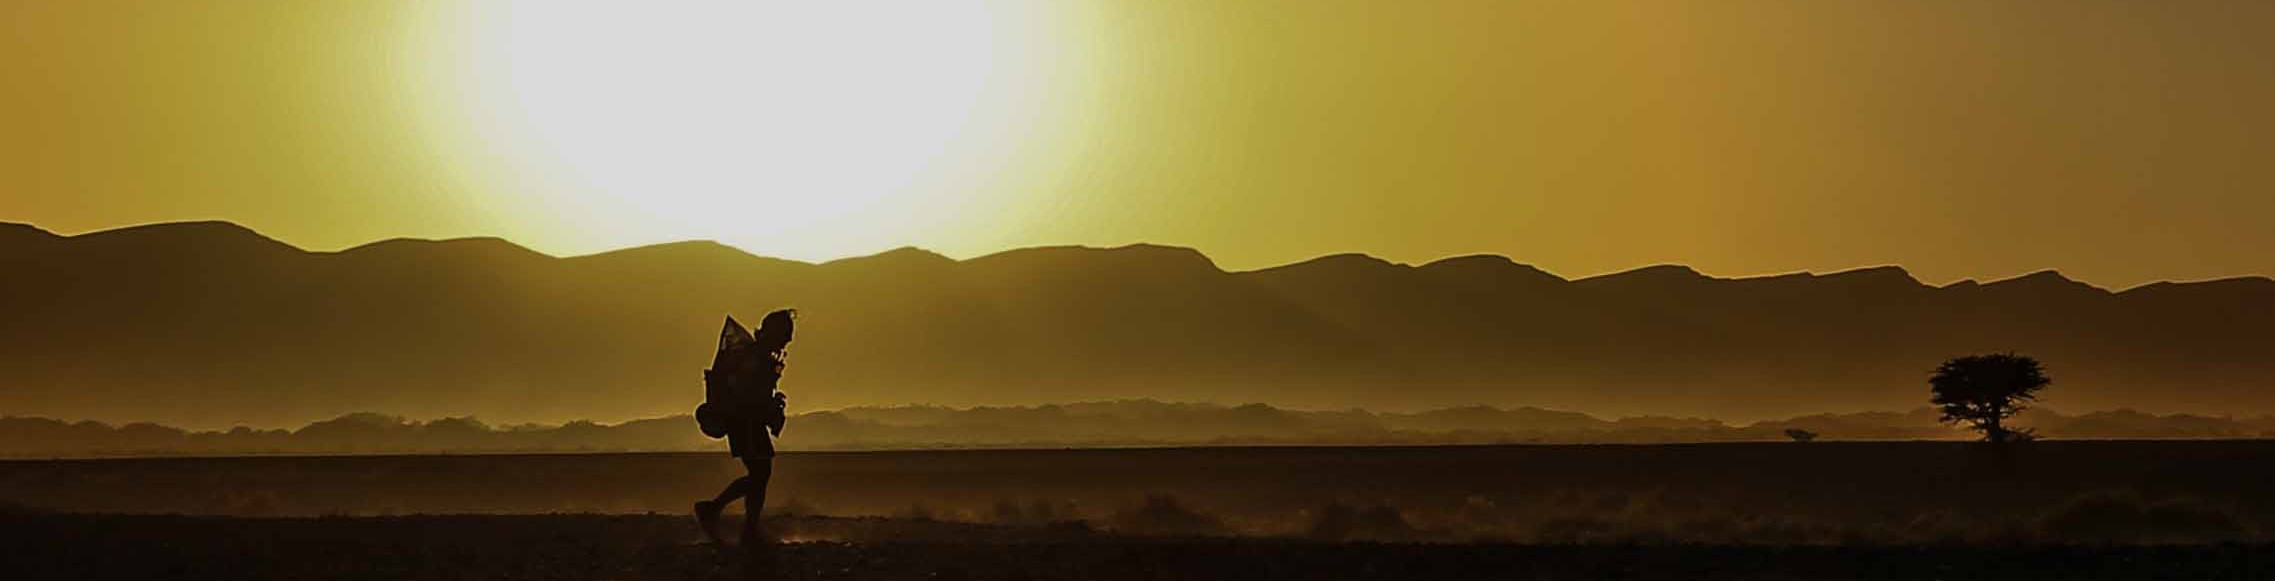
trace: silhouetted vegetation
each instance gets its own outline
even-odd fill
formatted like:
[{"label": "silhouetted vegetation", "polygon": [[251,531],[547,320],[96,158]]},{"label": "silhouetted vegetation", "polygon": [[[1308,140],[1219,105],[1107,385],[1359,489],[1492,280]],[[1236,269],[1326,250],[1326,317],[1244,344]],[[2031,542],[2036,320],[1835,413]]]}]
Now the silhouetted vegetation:
[{"label": "silhouetted vegetation", "polygon": [[1790,428],[1783,431],[1784,435],[1795,442],[1804,443],[1813,441],[1818,437],[1817,433],[1806,430],[1795,428]]},{"label": "silhouetted vegetation", "polygon": [[1199,536],[1222,535],[1229,532],[1220,518],[1188,508],[1174,496],[1157,494],[1146,496],[1140,504],[1120,511],[1111,516],[1107,523],[1115,530],[1135,534],[1174,536]]},{"label": "silhouetted vegetation", "polygon": [[2036,393],[2051,383],[2039,362],[2029,357],[2009,353],[1960,357],[1943,363],[1930,379],[1932,402],[1941,411],[1941,421],[1966,425],[1983,433],[1986,440],[1995,443],[2032,439],[2034,435],[2031,429],[2011,429],[2004,422],[2020,413],[2037,398]]}]

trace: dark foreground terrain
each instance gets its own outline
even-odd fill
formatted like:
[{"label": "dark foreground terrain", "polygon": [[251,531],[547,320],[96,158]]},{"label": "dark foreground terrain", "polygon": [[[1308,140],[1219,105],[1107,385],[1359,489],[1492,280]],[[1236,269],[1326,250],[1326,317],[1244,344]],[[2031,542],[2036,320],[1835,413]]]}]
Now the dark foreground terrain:
[{"label": "dark foreground terrain", "polygon": [[[768,509],[780,546],[773,572],[794,579],[1607,579],[2274,579],[2275,443],[2260,441],[2050,441],[2006,448],[1956,442],[1347,448],[1218,448],[797,453],[780,456]],[[687,509],[740,471],[724,454],[178,458],[0,461],[0,570],[0,579],[306,579],[706,579],[739,576],[744,565],[700,543]]]},{"label": "dark foreground terrain", "polygon": [[[1127,534],[1265,537],[1404,542],[1811,544],[2002,543],[2185,543],[2268,542],[2275,522],[2275,441],[2046,441],[2004,450],[1963,442],[1871,442],[1360,448],[1215,448],[792,453],[779,457],[767,505],[777,513],[1023,525],[1071,522]],[[726,454],[655,454],[185,458],[0,461],[0,505],[51,513],[171,514],[260,517],[450,514],[682,514],[741,471]]]},{"label": "dark foreground terrain", "polygon": [[[1212,538],[1128,537],[1065,527],[1024,527],[897,520],[803,517],[774,519],[772,526],[788,538],[754,572],[774,579],[1239,579],[1998,579],[2265,579],[2275,575],[2275,547],[2257,545],[2113,546],[1998,545],[1816,546],[1399,544]],[[15,515],[0,519],[0,579],[739,579],[753,572],[753,564],[699,543],[687,521],[676,516],[572,515],[258,518],[216,517]]]}]

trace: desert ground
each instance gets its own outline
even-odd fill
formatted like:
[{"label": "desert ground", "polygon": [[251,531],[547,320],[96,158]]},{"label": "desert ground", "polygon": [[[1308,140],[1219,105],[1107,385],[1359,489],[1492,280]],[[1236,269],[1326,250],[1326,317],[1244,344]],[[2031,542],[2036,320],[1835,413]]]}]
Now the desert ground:
[{"label": "desert ground", "polygon": [[2268,524],[2275,523],[2275,441],[2048,441],[2004,448],[1957,442],[1348,448],[1213,448],[797,453],[778,457],[768,530],[782,541],[773,558],[754,565],[705,545],[685,512],[738,470],[724,454],[159,458],[0,461],[6,578],[704,579],[751,572],[796,579],[1747,578],[2264,578],[2275,573]]},{"label": "desert ground", "polygon": [[[1313,540],[1144,537],[981,524],[779,516],[772,525],[819,535],[851,535],[833,540],[797,539],[782,545],[756,577],[783,579],[1246,579],[2067,579],[2265,579],[2275,568],[2275,552],[2262,545],[2229,544],[2156,546],[2001,545],[1801,546],[1651,544],[1542,545],[1327,542]],[[744,558],[696,543],[686,521],[673,516],[555,515],[270,518],[90,515],[38,516],[0,516],[1,574],[10,579],[740,579],[754,572]]]}]

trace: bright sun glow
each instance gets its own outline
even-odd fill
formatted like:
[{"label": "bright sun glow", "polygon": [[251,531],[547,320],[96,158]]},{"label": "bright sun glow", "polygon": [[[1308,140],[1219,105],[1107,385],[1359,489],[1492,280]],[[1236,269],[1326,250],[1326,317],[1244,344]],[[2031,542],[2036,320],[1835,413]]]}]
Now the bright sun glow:
[{"label": "bright sun glow", "polygon": [[508,212],[574,247],[708,237],[774,256],[816,259],[880,250],[950,227],[989,205],[980,193],[1008,147],[1027,139],[1039,106],[1035,11],[946,2],[582,2],[526,0],[478,7],[454,73],[475,130],[510,167]]}]

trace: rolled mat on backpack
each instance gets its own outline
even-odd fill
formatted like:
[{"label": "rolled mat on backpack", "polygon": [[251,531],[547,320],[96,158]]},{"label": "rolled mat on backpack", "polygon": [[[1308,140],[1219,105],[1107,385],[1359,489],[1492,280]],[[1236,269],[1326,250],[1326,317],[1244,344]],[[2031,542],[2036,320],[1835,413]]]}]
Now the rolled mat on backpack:
[{"label": "rolled mat on backpack", "polygon": [[751,332],[728,315],[720,334],[712,368],[704,371],[705,401],[696,408],[694,416],[700,430],[708,437],[716,439],[726,437],[735,422],[732,405],[724,403],[734,387],[730,377],[738,356],[746,356],[745,351],[756,346]]}]

